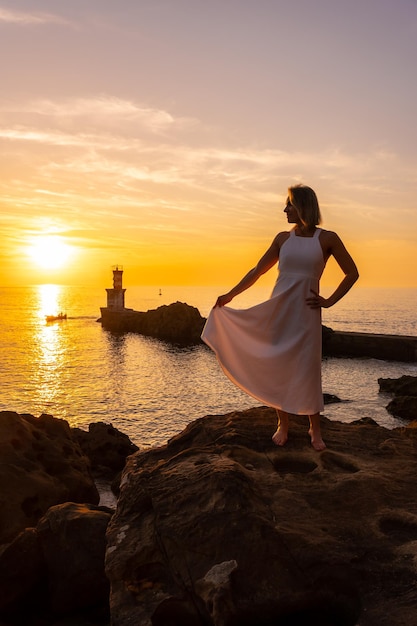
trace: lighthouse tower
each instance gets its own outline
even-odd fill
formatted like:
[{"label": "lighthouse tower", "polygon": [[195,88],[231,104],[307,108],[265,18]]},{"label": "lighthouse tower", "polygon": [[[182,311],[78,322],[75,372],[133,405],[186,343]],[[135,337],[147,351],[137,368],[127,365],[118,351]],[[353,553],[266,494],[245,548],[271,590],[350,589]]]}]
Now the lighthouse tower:
[{"label": "lighthouse tower", "polygon": [[125,309],[125,293],[126,289],[123,289],[122,286],[123,266],[117,265],[113,267],[113,287],[111,290],[110,288],[106,289],[107,295],[107,308],[116,311],[121,311]]}]

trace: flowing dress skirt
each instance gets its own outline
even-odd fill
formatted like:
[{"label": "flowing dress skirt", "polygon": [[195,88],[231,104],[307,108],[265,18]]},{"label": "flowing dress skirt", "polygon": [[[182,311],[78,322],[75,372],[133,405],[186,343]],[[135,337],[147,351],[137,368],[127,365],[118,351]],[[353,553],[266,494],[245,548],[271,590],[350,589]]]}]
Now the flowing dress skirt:
[{"label": "flowing dress skirt", "polygon": [[306,298],[319,291],[319,280],[324,267],[323,255],[319,242],[317,229],[314,238],[303,238],[295,236],[293,231],[281,248],[279,276],[270,299],[247,309],[239,310],[227,306],[212,308],[202,334],[203,340],[213,349],[221,366],[228,377],[241,389],[264,404],[294,414],[310,415],[323,410],[323,399],[321,383],[321,356],[322,352],[321,311],[307,306]]}]

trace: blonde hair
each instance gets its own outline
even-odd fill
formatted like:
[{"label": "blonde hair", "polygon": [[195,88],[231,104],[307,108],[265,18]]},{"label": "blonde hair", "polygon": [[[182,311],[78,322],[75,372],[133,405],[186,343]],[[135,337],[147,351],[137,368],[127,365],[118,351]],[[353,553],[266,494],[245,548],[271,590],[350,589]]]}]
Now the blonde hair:
[{"label": "blonde hair", "polygon": [[296,208],[302,222],[305,226],[312,227],[320,224],[322,220],[318,200],[315,191],[307,186],[302,184],[298,184],[289,188],[288,193],[289,202]]}]

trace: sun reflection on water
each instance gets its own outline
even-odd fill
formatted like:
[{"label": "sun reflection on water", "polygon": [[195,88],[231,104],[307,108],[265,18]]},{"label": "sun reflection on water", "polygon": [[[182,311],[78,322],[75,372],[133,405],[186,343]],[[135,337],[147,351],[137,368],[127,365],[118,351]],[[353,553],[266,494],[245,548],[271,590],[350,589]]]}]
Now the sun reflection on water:
[{"label": "sun reflection on water", "polygon": [[40,330],[39,337],[39,356],[37,370],[38,388],[39,398],[42,404],[52,403],[54,399],[58,394],[61,385],[60,380],[60,370],[63,364],[64,354],[63,355],[62,336],[57,327],[44,327]]},{"label": "sun reflection on water", "polygon": [[62,296],[62,289],[61,285],[49,284],[38,285],[38,296],[39,300],[38,305],[38,317],[45,319],[45,315],[56,315],[60,310],[59,302]]},{"label": "sun reflection on water", "polygon": [[37,316],[40,322],[35,333],[36,358],[34,372],[36,382],[38,401],[41,406],[46,408],[53,405],[56,400],[62,395],[64,374],[66,362],[66,354],[68,350],[68,336],[62,323],[46,324],[45,315],[56,314],[60,309],[60,302],[63,290],[61,286],[52,284],[45,284],[38,287],[38,301]]}]

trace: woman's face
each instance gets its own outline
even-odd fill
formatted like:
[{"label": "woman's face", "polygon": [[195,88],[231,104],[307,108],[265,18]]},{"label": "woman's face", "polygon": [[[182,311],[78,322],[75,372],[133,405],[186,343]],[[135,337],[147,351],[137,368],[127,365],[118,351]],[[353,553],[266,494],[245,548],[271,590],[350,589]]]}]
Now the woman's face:
[{"label": "woman's face", "polygon": [[296,209],[291,203],[288,197],[286,203],[284,210],[287,216],[288,223],[296,223],[300,222],[298,213]]}]

